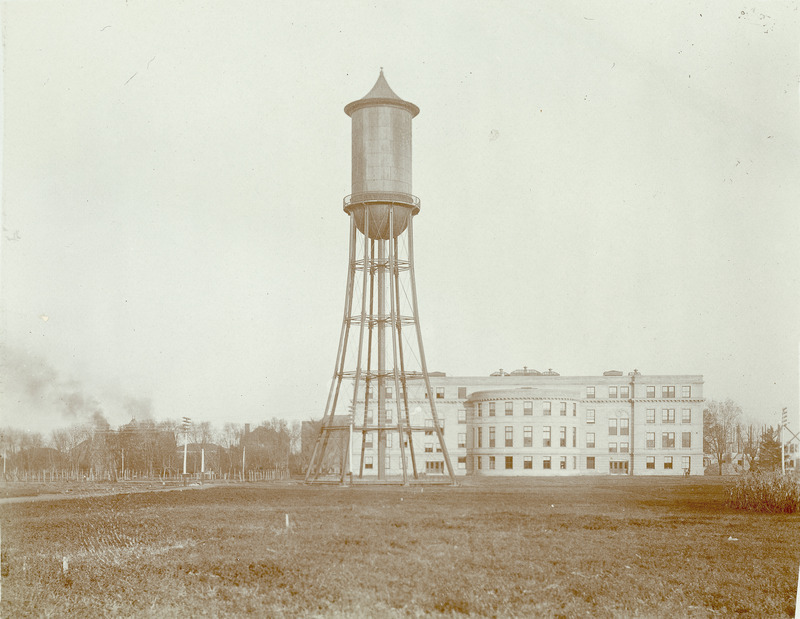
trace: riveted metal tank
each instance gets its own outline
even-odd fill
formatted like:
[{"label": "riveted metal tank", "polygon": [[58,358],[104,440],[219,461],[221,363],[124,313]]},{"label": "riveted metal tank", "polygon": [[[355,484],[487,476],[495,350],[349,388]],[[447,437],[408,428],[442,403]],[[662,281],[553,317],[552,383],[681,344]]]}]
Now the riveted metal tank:
[{"label": "riveted metal tank", "polygon": [[[352,193],[344,199],[344,210],[354,215],[358,229],[372,239],[388,239],[391,235],[397,236],[405,230],[411,217],[419,211],[419,201],[412,193],[412,119],[420,112],[417,106],[400,98],[391,90],[381,70],[378,80],[367,95],[345,106],[344,111],[352,118]],[[390,206],[394,215],[392,226],[389,220]]]}]

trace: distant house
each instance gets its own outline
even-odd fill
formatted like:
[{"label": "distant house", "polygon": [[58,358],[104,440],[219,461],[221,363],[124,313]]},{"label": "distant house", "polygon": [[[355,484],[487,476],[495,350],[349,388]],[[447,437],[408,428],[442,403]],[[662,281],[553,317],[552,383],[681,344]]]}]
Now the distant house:
[{"label": "distant house", "polygon": [[792,472],[800,473],[800,442],[795,439],[793,439],[786,443],[784,449],[784,465],[787,472],[791,471]]}]

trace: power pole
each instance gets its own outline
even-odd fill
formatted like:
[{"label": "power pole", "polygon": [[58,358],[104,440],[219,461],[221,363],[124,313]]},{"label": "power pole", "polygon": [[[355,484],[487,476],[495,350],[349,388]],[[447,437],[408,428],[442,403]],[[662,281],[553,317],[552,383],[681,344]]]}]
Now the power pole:
[{"label": "power pole", "polygon": [[183,475],[184,485],[188,484],[187,483],[187,462],[188,440],[188,434],[189,428],[191,424],[191,418],[184,416],[182,419],[182,425],[184,436],[184,444],[183,467]]},{"label": "power pole", "polygon": [[781,444],[781,469],[782,475],[785,475],[785,447],[783,439],[783,430],[784,426],[788,424],[788,414],[787,409],[785,406],[782,410],[781,426],[780,424],[779,429],[779,440]]}]

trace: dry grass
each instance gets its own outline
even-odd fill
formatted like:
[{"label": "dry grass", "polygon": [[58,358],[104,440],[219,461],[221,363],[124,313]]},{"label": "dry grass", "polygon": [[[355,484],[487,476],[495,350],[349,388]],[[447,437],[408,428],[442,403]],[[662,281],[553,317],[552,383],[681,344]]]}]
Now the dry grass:
[{"label": "dry grass", "polygon": [[744,509],[772,513],[793,513],[800,512],[800,480],[795,477],[773,473],[761,473],[737,478],[729,486],[729,506],[739,509]]},{"label": "dry grass", "polygon": [[352,488],[281,485],[144,493],[13,505],[3,508],[3,616],[268,616],[272,617],[537,616],[647,617],[652,616],[792,616],[800,553],[797,541],[800,515],[747,513],[728,508],[725,481],[702,479],[579,478],[472,482],[458,488]]}]

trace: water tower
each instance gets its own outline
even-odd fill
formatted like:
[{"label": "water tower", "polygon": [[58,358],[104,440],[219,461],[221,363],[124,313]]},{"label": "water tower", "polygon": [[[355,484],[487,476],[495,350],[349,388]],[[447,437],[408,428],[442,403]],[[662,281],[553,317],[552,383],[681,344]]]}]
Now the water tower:
[{"label": "water tower", "polygon": [[[428,375],[420,329],[414,272],[413,219],[420,209],[419,199],[412,194],[412,119],[420,112],[417,106],[398,97],[388,85],[382,70],[374,86],[364,97],[348,104],[343,110],[352,120],[352,193],[344,198],[344,210],[350,220],[348,272],[343,320],[330,390],[306,478],[307,482],[337,481],[344,483],[366,481],[409,483],[409,477],[416,481],[455,481]],[[420,450],[422,434],[439,443],[434,455]]]}]

